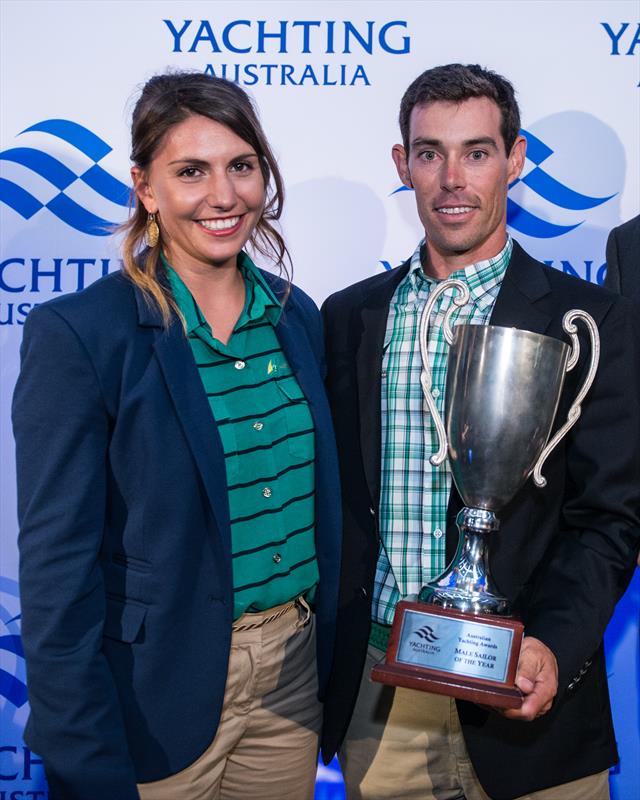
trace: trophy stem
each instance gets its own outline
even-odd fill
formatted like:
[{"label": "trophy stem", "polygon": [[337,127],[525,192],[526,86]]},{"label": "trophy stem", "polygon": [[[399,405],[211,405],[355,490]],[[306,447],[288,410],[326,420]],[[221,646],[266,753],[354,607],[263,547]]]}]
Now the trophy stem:
[{"label": "trophy stem", "polygon": [[420,600],[445,608],[449,608],[473,614],[493,614],[509,616],[511,612],[510,602],[495,590],[490,573],[488,560],[489,540],[490,534],[499,528],[499,522],[494,513],[484,509],[464,507],[459,513],[456,520],[461,535],[457,553],[450,565],[443,574],[423,588],[420,594]]}]

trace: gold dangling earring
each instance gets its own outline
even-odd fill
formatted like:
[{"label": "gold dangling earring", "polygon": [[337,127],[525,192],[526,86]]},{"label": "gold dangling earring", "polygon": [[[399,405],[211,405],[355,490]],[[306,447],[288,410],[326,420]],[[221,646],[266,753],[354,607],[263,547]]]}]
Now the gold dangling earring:
[{"label": "gold dangling earring", "polygon": [[156,221],[156,213],[149,213],[145,233],[145,240],[148,247],[155,248],[159,242],[160,234],[159,226]]}]

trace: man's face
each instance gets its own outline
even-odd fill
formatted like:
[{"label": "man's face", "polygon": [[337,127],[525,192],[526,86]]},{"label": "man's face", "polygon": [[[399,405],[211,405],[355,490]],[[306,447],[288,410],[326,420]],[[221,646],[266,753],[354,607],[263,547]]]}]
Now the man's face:
[{"label": "man's face", "polygon": [[400,144],[393,147],[393,157],[401,179],[405,185],[414,188],[418,213],[425,230],[430,261],[437,268],[441,265],[450,271],[494,256],[503,248],[506,237],[506,203],[508,186],[521,172],[524,162],[526,143],[521,136],[507,155],[500,130],[501,115],[498,105],[488,98],[473,98],[457,103],[438,101],[413,108],[410,119],[410,147],[408,155]]}]

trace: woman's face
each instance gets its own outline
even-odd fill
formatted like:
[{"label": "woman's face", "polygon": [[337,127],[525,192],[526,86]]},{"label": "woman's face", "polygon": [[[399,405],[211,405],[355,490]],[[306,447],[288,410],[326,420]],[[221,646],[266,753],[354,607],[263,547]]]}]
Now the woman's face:
[{"label": "woman's face", "polygon": [[149,213],[156,213],[161,227],[163,249],[170,264],[177,270],[200,270],[204,267],[235,267],[237,255],[249,238],[262,213],[265,197],[265,187],[257,154],[251,146],[225,126],[206,117],[193,115],[168,130],[147,171],[132,168],[132,175],[137,195]]}]

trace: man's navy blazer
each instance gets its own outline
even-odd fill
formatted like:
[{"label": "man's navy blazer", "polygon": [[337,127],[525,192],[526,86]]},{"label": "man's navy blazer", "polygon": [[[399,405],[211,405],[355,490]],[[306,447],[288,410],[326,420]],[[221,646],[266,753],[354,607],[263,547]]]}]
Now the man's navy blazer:
[{"label": "man's navy blazer", "polygon": [[[562,330],[562,317],[573,307],[589,312],[599,326],[602,346],[598,373],[583,406],[580,420],[545,462],[546,489],[537,489],[530,480],[499,514],[500,532],[491,535],[490,564],[497,587],[513,602],[527,633],[546,643],[556,655],[559,669],[559,692],[551,712],[531,723],[511,721],[465,701],[457,703],[467,748],[481,783],[492,799],[506,800],[607,769],[617,758],[611,718],[602,643],[605,627],[632,574],[640,542],[640,412],[637,365],[638,329],[630,302],[607,291],[543,266],[515,244],[489,323],[523,329],[568,341]],[[371,598],[379,543],[377,521],[380,491],[380,405],[382,353],[389,303],[398,284],[408,272],[408,262],[393,271],[371,277],[330,297],[324,305],[329,391],[340,460],[343,504],[343,555],[334,667],[329,685],[322,745],[324,759],[330,758],[344,736],[355,703],[366,654],[370,623]],[[581,359],[565,381],[555,425],[560,427],[585,376],[590,348],[580,322]],[[463,504],[454,486],[447,509],[446,558],[453,558],[459,538],[454,519]]]},{"label": "man's navy blazer", "polygon": [[[165,329],[156,310],[123,274],[113,274],[75,295],[67,295],[33,310],[25,323],[21,372],[14,395],[13,416],[17,453],[22,624],[31,714],[24,737],[31,748],[43,757],[52,800],[135,800],[137,783],[161,779],[190,765],[212,742],[221,713],[230,646],[233,604],[230,527],[223,448],[190,348],[177,318]],[[293,287],[275,333],[309,403],[316,430],[316,547],[320,578],[315,604],[320,695],[326,688],[334,641],[340,550],[340,526],[338,471],[331,419],[323,385],[324,361],[320,316],[311,299]],[[283,293],[283,281],[265,272],[275,293]]]}]

